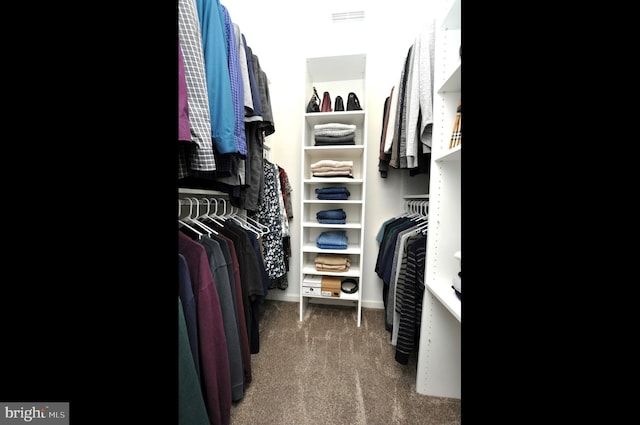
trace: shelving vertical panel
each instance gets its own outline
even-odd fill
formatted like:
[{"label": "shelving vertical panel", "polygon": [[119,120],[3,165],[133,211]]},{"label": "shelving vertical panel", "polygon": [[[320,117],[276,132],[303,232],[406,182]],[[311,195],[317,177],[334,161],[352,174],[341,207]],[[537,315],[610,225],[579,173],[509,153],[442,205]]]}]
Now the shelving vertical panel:
[{"label": "shelving vertical panel", "polygon": [[417,392],[422,394],[441,397],[461,398],[461,324],[432,292],[425,291],[421,329],[419,357],[417,374],[418,378],[416,388]]},{"label": "shelving vertical panel", "polygon": [[[346,110],[349,92],[355,92],[363,110],[308,113],[303,114],[301,141],[301,173],[302,193],[299,217],[303,218],[300,224],[301,245],[300,256],[300,298],[299,319],[303,322],[308,304],[311,299],[328,303],[353,303],[357,309],[357,326],[361,326],[361,319],[363,254],[366,181],[367,121],[366,110],[366,54],[361,54],[350,55],[307,58],[306,63],[305,93],[308,93],[307,103],[315,86],[321,99],[326,90],[330,93],[333,108],[336,96],[340,95],[343,99]],[[360,288],[356,294],[341,294],[341,298],[325,298],[303,294],[302,285],[305,275],[311,274],[335,276],[336,273],[314,271],[313,259],[318,252],[325,252],[315,247],[315,239],[320,232],[331,229],[345,229],[349,237],[349,249],[345,251],[349,253],[352,262],[349,272],[337,275],[345,277],[357,277]],[[314,188],[335,185],[345,185],[353,195],[344,204],[348,214],[346,226],[321,226],[313,222],[316,213],[319,209],[340,208],[341,202],[319,202],[315,195]],[[355,146],[314,146],[313,128],[316,124],[339,123],[356,125],[355,138]],[[350,160],[354,162],[353,179],[314,178],[310,171],[310,164],[321,159]],[[337,250],[332,252],[341,253]]]},{"label": "shelving vertical panel", "polygon": [[418,393],[435,396],[461,398],[461,303],[452,287],[453,279],[460,270],[460,262],[454,257],[455,251],[461,251],[461,168],[462,145],[450,148],[450,141],[456,116],[456,110],[461,97],[462,62],[460,56],[461,34],[461,0],[449,0],[436,17],[435,63],[434,78],[434,119],[432,145],[432,159],[429,186],[429,223],[425,267],[425,286],[418,357],[416,389]]}]

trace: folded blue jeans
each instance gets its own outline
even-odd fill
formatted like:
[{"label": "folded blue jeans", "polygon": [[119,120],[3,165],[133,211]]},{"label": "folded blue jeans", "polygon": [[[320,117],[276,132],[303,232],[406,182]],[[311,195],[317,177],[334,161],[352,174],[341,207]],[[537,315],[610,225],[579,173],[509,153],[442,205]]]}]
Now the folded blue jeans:
[{"label": "folded blue jeans", "polygon": [[324,193],[322,194],[335,193],[345,193],[350,196],[350,193],[346,187],[342,186],[331,186],[333,187],[329,187],[317,188],[315,189],[315,193],[317,194]]},{"label": "folded blue jeans", "polygon": [[317,247],[323,249],[347,249],[347,245],[337,245],[321,244],[317,244]]},{"label": "folded blue jeans", "polygon": [[346,231],[342,230],[332,230],[323,232],[317,237],[316,242],[317,246],[323,248],[319,245],[326,245],[346,247],[348,243]]},{"label": "folded blue jeans", "polygon": [[317,199],[324,200],[345,200],[349,198],[349,195],[348,195],[344,193],[328,193],[326,194],[322,193],[324,194],[319,194],[317,195]]},{"label": "folded blue jeans", "polygon": [[325,224],[346,224],[346,219],[331,219],[323,218],[319,218],[316,220],[320,223]]},{"label": "folded blue jeans", "polygon": [[316,218],[319,219],[321,218],[326,219],[344,219],[346,218],[346,214],[344,210],[340,208],[339,209],[335,209],[323,210],[317,212],[316,214]]}]

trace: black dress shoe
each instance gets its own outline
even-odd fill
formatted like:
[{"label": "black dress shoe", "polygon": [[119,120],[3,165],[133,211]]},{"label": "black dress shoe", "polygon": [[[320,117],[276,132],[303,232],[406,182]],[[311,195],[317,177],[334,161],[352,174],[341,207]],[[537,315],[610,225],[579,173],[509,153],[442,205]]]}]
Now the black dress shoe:
[{"label": "black dress shoe", "polygon": [[334,111],[344,111],[344,105],[343,100],[341,96],[337,96],[335,99],[335,104]]},{"label": "black dress shoe", "polygon": [[358,110],[362,110],[359,100],[356,94],[352,92],[350,92],[348,96],[347,107],[347,111]]}]

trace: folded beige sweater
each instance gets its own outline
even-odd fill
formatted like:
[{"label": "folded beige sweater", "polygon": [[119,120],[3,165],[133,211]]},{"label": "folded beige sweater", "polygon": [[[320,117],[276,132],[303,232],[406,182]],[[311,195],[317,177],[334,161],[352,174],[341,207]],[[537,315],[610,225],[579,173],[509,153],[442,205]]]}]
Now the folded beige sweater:
[{"label": "folded beige sweater", "polygon": [[335,168],[348,167],[353,167],[354,163],[350,160],[346,161],[341,161],[325,159],[326,160],[321,160],[311,164],[310,167],[312,169],[322,167],[331,167]]},{"label": "folded beige sweater", "polygon": [[348,256],[337,254],[333,255],[327,254],[318,254],[315,258],[315,263],[320,263],[334,265],[339,265],[350,264],[350,259]]}]

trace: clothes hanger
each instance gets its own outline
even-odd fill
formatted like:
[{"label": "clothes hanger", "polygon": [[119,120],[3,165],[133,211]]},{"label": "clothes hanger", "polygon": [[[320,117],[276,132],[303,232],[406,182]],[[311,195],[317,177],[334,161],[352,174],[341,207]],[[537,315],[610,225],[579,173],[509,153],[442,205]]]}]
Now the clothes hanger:
[{"label": "clothes hanger", "polygon": [[223,227],[225,227],[223,223],[217,220],[218,216],[217,217],[218,207],[218,200],[215,198],[209,198],[210,203],[211,201],[215,202],[215,212],[212,213],[208,212],[206,218],[211,221],[218,226]]},{"label": "clothes hanger", "polygon": [[408,218],[412,220],[414,220],[418,215],[414,209],[414,201],[408,200],[406,200],[404,205],[404,209],[405,211],[396,218]]},{"label": "clothes hanger", "polygon": [[423,232],[423,233],[427,231],[428,229],[429,224],[427,220],[426,222],[420,224],[415,227],[414,229],[416,233]]},{"label": "clothes hanger", "polygon": [[179,230],[184,232],[186,234],[191,237],[199,240],[204,234],[192,227],[180,218],[181,212],[181,200],[179,200],[178,203],[179,207],[178,214],[178,218]]},{"label": "clothes hanger", "polygon": [[244,219],[251,223],[254,223],[257,227],[263,236],[269,233],[270,233],[270,227],[250,217],[246,216],[245,215]]},{"label": "clothes hanger", "polygon": [[428,201],[415,201],[415,211],[417,215],[418,216],[414,219],[417,221],[428,221]]},{"label": "clothes hanger", "polygon": [[[209,235],[213,233],[213,234],[217,234],[217,232],[206,225],[200,221],[198,219],[200,215],[200,203],[198,198],[186,198],[190,203],[190,212],[187,220],[205,231],[205,233]],[[192,217],[193,206],[193,202],[195,202],[197,207],[196,212],[196,216]]]},{"label": "clothes hanger", "polygon": [[428,208],[429,204],[429,201],[421,201],[421,206],[422,208],[421,212],[424,217],[428,218],[428,214],[429,212]]},{"label": "clothes hanger", "polygon": [[261,229],[260,229],[245,221],[244,220],[245,217],[241,217],[237,215],[238,208],[234,212],[234,208],[232,205],[231,208],[229,218],[235,222],[242,227],[252,232],[258,237],[262,236]]},{"label": "clothes hanger", "polygon": [[206,198],[201,199],[207,202],[207,211],[206,213],[201,215],[199,212],[199,202],[197,203],[198,207],[196,219],[198,223],[199,223],[201,227],[208,229],[209,233],[209,234],[213,234],[218,235],[218,232],[214,229],[209,227],[206,223],[202,222],[202,218],[207,218],[210,210],[210,200]]},{"label": "clothes hanger", "polygon": [[428,201],[416,201],[415,205],[417,209],[416,212],[419,216],[417,217],[417,221],[422,223],[417,225],[414,229],[416,233],[421,233],[426,234],[429,225],[428,214]]},{"label": "clothes hanger", "polygon": [[[222,198],[213,198],[211,199],[215,199],[216,205],[215,217],[219,220],[224,223],[227,219],[226,214],[226,201]],[[218,202],[222,203],[223,207],[224,207],[222,213],[218,213]]]},{"label": "clothes hanger", "polygon": [[257,238],[260,236],[259,232],[249,226],[240,219],[234,212],[234,207],[230,205],[228,214],[226,208],[226,200],[221,198],[221,202],[223,202],[224,208],[222,218],[226,220],[231,220],[244,229],[248,230],[255,234]]},{"label": "clothes hanger", "polygon": [[208,230],[203,227],[193,216],[193,208],[194,202],[193,198],[188,197],[183,199],[189,202],[189,206],[190,206],[188,215],[184,218],[184,222],[189,223],[192,227],[195,226],[201,232],[208,233]]},{"label": "clothes hanger", "polygon": [[267,234],[270,233],[270,227],[252,218],[247,215],[240,215],[236,213],[240,210],[236,206],[235,213],[231,205],[231,210],[230,217],[235,218],[237,222],[239,220],[243,222],[239,224],[248,226],[258,232],[260,237]]}]

